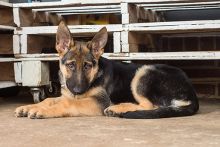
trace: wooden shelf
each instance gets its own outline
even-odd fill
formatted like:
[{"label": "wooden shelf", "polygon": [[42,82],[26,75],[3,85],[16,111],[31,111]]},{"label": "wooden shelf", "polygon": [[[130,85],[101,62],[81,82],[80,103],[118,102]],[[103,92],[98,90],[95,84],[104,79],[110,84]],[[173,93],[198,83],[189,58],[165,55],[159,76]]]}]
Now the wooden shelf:
[{"label": "wooden shelf", "polygon": [[[152,52],[144,53],[104,53],[103,56],[109,59],[116,60],[219,60],[220,58],[220,51],[204,51],[200,52],[158,52],[150,53]],[[21,55],[16,55],[16,59],[15,57],[14,61],[33,60],[50,61],[55,61],[59,59],[57,54],[19,54]]]}]

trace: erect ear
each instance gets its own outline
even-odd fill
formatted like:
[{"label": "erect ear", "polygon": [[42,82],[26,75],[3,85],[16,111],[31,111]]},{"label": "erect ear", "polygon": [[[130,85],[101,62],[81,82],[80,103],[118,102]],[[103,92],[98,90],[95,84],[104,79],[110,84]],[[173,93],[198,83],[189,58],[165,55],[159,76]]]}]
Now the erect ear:
[{"label": "erect ear", "polygon": [[60,55],[64,55],[68,50],[71,45],[74,45],[73,38],[72,40],[71,34],[68,28],[65,23],[66,22],[61,21],[58,27],[56,35],[56,49],[59,54]]},{"label": "erect ear", "polygon": [[94,37],[91,41],[90,43],[89,41],[89,48],[90,48],[93,55],[96,59],[100,59],[99,58],[104,52],[104,48],[106,44],[108,39],[108,35],[106,27],[103,27]]}]

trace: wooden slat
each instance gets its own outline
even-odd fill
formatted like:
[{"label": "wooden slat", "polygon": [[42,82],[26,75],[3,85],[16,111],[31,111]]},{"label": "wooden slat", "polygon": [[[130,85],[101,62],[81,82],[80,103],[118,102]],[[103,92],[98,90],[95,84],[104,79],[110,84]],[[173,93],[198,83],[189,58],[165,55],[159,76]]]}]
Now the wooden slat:
[{"label": "wooden slat", "polygon": [[0,1],[0,7],[11,7],[14,6],[10,3],[2,1]]},{"label": "wooden slat", "polygon": [[[140,53],[104,53],[103,56],[109,59],[116,60],[219,60],[220,58],[220,51],[204,51],[200,52],[166,52]],[[58,54],[22,54],[20,55],[16,55],[16,57],[15,61],[30,60],[36,60],[49,61],[58,60]]]},{"label": "wooden slat", "polygon": [[66,11],[70,10],[74,11],[72,10],[77,11],[94,11],[98,10],[103,9],[107,10],[116,9],[120,10],[120,5],[100,5],[102,6],[96,5],[98,6],[90,6],[76,7],[78,6],[72,7],[62,7],[50,8],[46,8],[32,9],[34,11],[44,11],[48,12],[53,11],[51,12],[58,11]]},{"label": "wooden slat", "polygon": [[[110,32],[118,32],[123,30],[122,27],[122,25],[118,24],[114,24],[116,25],[72,25],[68,26],[68,27],[73,34],[76,33],[95,33],[99,31],[102,27],[106,26],[109,33]],[[22,27],[22,29],[16,30],[15,29],[15,34],[55,34],[57,31],[57,26],[39,26],[37,27]]]},{"label": "wooden slat", "polygon": [[66,15],[70,15],[83,14],[109,14],[116,13],[120,13],[120,10],[117,10],[113,11],[102,11],[88,12],[57,12],[58,15],[62,15],[62,16]]},{"label": "wooden slat", "polygon": [[157,3],[168,3],[179,2],[177,3],[184,2],[195,1],[197,0],[122,0],[122,2],[131,3],[150,3],[148,4]]},{"label": "wooden slat", "polygon": [[11,81],[0,81],[0,90],[2,88],[6,88],[16,86],[17,84],[15,82]]},{"label": "wooden slat", "polygon": [[203,6],[201,5],[206,6],[212,5],[212,6],[220,4],[220,1],[213,1],[197,2],[193,2],[187,1],[189,2],[187,2],[181,3],[183,2],[174,3],[176,2],[172,3],[164,3],[160,2],[162,3],[152,4],[140,4],[137,6],[144,7],[153,8],[157,7],[158,9],[158,7],[162,8],[167,7],[174,7],[181,6],[179,7],[190,6]]},{"label": "wooden slat", "polygon": [[14,30],[15,28],[15,27],[3,25],[0,25],[0,30]]},{"label": "wooden slat", "polygon": [[159,11],[174,11],[178,10],[176,11],[185,10],[195,10],[210,9],[215,9],[220,8],[220,5],[210,6],[206,6],[200,5],[202,6],[195,6],[191,7],[193,6],[181,7],[183,6],[177,7],[162,7],[164,8],[158,7],[150,8],[146,7],[143,9],[147,10],[152,9],[150,10]]},{"label": "wooden slat", "polygon": [[54,7],[69,6],[80,5],[97,4],[116,4],[121,2],[121,0],[67,0],[69,1],[55,2],[46,2],[40,3],[42,2],[28,3],[21,3],[13,4],[13,7],[28,8],[38,8],[43,7],[41,8],[46,7]]},{"label": "wooden slat", "polygon": [[216,31],[220,31],[220,20],[202,20],[200,21],[185,21],[167,22],[163,22],[145,23],[138,23],[128,24],[127,26],[129,31],[143,31],[151,33],[172,33],[191,32],[199,32]]}]

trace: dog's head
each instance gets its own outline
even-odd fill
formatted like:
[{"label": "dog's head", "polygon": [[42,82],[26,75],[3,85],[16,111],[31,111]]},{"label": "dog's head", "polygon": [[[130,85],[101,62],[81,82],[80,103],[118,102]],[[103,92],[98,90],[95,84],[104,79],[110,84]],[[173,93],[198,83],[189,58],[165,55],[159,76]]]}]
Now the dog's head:
[{"label": "dog's head", "polygon": [[94,37],[91,41],[87,42],[81,42],[75,41],[72,37],[70,32],[68,28],[64,22],[61,22],[58,27],[57,33],[56,36],[56,49],[59,55],[60,59],[60,69],[65,80],[66,86],[71,93],[75,95],[84,93],[90,86],[91,84],[97,76],[98,70],[98,62],[101,55],[103,54],[105,45],[106,45],[108,37],[107,30],[105,27],[100,30]]}]

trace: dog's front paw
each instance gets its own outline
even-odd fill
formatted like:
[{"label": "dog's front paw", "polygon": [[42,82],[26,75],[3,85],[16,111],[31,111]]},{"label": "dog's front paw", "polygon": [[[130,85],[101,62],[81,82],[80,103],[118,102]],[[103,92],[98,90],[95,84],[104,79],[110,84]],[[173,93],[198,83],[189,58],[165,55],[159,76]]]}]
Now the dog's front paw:
[{"label": "dog's front paw", "polygon": [[44,109],[40,107],[38,107],[31,109],[28,113],[28,118],[33,119],[42,119],[49,118],[49,116],[46,109]]},{"label": "dog's front paw", "polygon": [[119,117],[121,113],[122,112],[118,112],[116,107],[114,106],[110,106],[104,110],[104,114],[107,116],[114,117]]},{"label": "dog's front paw", "polygon": [[16,108],[15,112],[15,116],[18,117],[27,117],[28,113],[28,112],[30,108],[29,106],[21,106],[17,108]]}]

